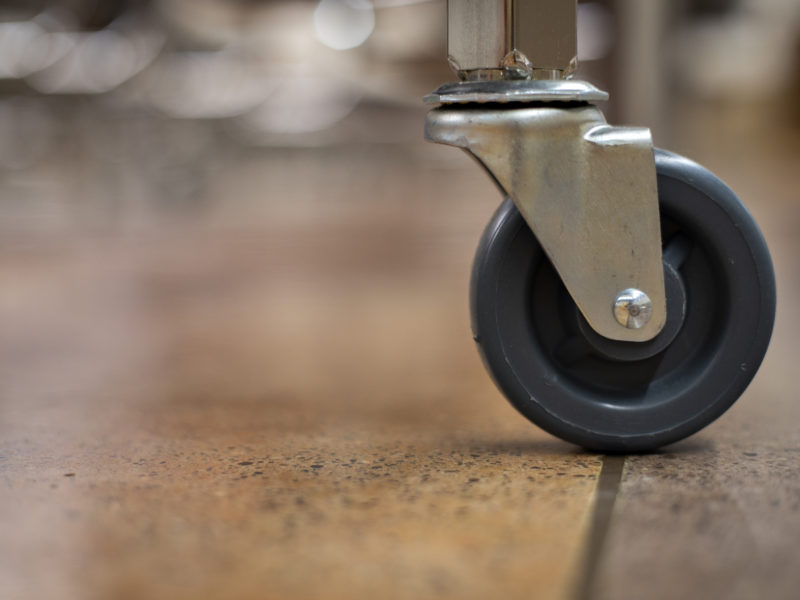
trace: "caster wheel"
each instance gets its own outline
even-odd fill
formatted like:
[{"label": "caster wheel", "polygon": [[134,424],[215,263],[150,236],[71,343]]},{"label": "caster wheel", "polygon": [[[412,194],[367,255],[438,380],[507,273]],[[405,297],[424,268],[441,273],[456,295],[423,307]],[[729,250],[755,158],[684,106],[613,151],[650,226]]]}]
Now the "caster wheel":
[{"label": "caster wheel", "polygon": [[769,253],[757,225],[730,189],[706,169],[677,155],[657,150],[656,157],[668,315],[666,326],[656,338],[644,343],[611,341],[595,333],[584,320],[526,223],[509,198],[503,202],[485,231],[477,251],[471,281],[472,330],[485,364],[501,391],[524,416],[552,434],[589,449],[606,452],[632,452],[652,450],[687,437],[715,420],[735,402],[755,375],[768,346],[775,315],[775,280]]}]

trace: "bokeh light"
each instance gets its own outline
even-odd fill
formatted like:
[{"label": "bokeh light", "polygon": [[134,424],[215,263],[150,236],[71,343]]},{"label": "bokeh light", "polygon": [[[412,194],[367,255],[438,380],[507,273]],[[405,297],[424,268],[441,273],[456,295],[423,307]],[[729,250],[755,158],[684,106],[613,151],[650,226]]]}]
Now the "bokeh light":
[{"label": "bokeh light", "polygon": [[340,50],[353,49],[363,44],[371,35],[375,26],[375,15],[373,5],[366,0],[321,0],[314,14],[314,29],[316,37],[320,42],[333,49]]}]

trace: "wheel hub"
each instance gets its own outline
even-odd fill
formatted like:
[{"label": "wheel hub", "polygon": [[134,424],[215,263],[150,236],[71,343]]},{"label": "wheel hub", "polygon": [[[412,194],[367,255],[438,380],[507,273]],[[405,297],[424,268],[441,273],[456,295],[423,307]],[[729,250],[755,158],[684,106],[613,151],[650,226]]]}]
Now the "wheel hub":
[{"label": "wheel hub", "polygon": [[595,332],[577,308],[575,306],[575,314],[579,331],[594,351],[605,357],[615,360],[628,362],[648,359],[666,349],[676,337],[682,326],[686,315],[686,291],[681,277],[677,270],[664,262],[664,271],[667,312],[667,318],[664,328],[654,339],[644,342],[622,342],[608,339]]}]

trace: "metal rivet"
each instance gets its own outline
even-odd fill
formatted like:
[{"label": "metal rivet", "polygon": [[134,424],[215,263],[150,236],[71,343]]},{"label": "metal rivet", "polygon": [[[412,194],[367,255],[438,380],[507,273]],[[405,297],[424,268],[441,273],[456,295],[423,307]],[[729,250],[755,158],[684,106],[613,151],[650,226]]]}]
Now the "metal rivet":
[{"label": "metal rivet", "polygon": [[629,288],[619,293],[616,298],[614,303],[613,310],[616,320],[624,327],[632,329],[639,329],[645,326],[652,316],[652,302],[648,295],[642,291],[634,288]]}]

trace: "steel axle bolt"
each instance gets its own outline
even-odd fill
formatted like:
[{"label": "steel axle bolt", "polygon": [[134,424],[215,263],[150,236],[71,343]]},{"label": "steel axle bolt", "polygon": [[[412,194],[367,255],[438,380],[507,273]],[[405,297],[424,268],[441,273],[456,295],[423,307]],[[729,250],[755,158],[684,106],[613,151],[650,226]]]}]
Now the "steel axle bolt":
[{"label": "steel axle bolt", "polygon": [[652,316],[652,302],[648,295],[642,291],[634,288],[628,288],[619,293],[614,302],[613,311],[616,319],[622,326],[632,329],[639,329],[645,326]]}]

